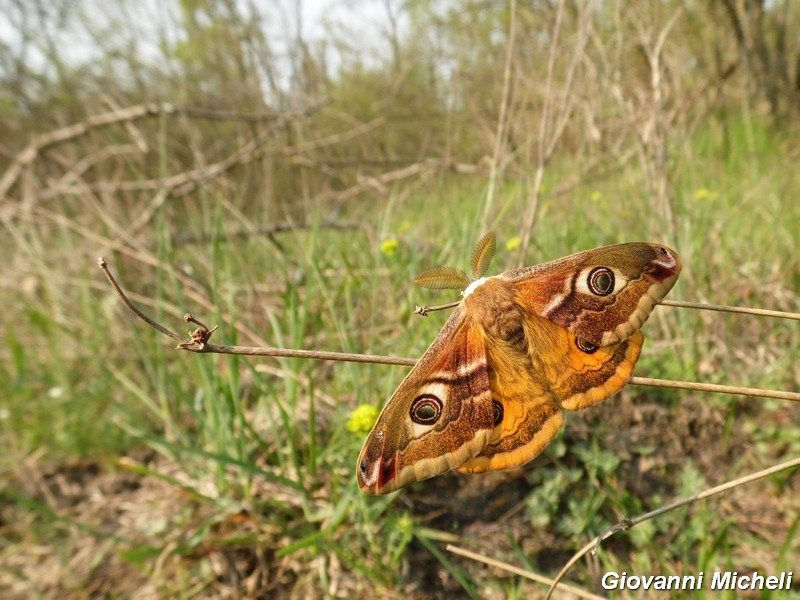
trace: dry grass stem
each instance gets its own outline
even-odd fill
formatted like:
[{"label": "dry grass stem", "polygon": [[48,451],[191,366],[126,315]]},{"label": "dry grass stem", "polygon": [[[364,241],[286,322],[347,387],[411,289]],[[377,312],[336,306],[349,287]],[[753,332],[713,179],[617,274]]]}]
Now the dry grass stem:
[{"label": "dry grass stem", "polygon": [[665,306],[722,312],[736,313],[795,320],[800,320],[800,313],[745,307],[722,305],[707,304],[670,300],[663,300],[659,303]]},{"label": "dry grass stem", "polygon": [[[574,80],[579,63],[584,56],[585,48],[592,28],[590,19],[595,3],[591,1],[578,5],[578,24],[573,51],[571,55],[562,89],[557,94],[554,90],[555,63],[557,56],[563,52],[560,43],[565,6],[565,2],[561,1],[557,4],[547,68],[547,77],[542,102],[542,109],[539,124],[538,154],[534,180],[530,187],[531,193],[523,220],[518,258],[518,266],[522,266],[523,257],[527,255],[536,218],[545,171],[564,133],[576,102],[573,91]],[[561,103],[556,117],[552,117],[550,113],[556,101]]]},{"label": "dry grass stem", "polygon": [[502,91],[496,128],[495,141],[490,164],[490,173],[481,221],[481,230],[488,230],[493,211],[495,190],[500,170],[499,165],[501,161],[501,152],[506,146],[508,112],[510,100],[512,67],[514,55],[514,44],[517,6],[515,0],[510,0],[509,11],[508,40],[506,46],[506,53],[504,61],[504,65]]},{"label": "dry grass stem", "polygon": [[515,566],[465,549],[451,544],[447,544],[446,549],[455,554],[460,555],[485,564],[532,580],[545,585],[553,587],[557,586],[561,590],[582,598],[593,600],[602,600],[603,597],[591,593],[574,586],[560,582],[554,580]]},{"label": "dry grass stem", "polygon": [[666,513],[732,489],[772,475],[782,471],[800,466],[800,458],[795,458],[721,484],[694,495],[686,497],[631,519],[621,519],[619,523],[612,527],[579,550],[562,569],[556,577],[547,595],[545,600],[549,599],[559,582],[579,559],[590,552],[594,553],[601,543],[619,531],[628,530],[637,525]]}]

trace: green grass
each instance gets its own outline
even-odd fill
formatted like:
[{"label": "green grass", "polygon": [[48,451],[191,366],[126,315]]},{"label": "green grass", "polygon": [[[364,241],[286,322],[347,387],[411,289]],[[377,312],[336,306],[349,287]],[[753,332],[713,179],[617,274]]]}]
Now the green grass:
[{"label": "green grass", "polygon": [[[624,516],[631,516],[800,452],[798,410],[789,403],[629,387],[622,397],[568,418],[564,433],[521,475],[443,476],[388,497],[364,497],[355,485],[355,460],[366,433],[346,428],[353,409],[364,404],[381,407],[407,371],[401,367],[188,354],[123,311],[94,263],[101,250],[125,289],[147,299],[141,308],[174,330],[186,330],[179,316],[188,311],[217,330],[216,343],[333,350],[416,357],[429,345],[445,318],[440,312],[423,319],[411,315],[414,306],[452,300],[455,295],[423,291],[409,283],[416,271],[440,264],[466,266],[482,209],[481,180],[443,178],[429,189],[368,206],[353,204],[342,218],[364,226],[348,232],[326,228],[318,214],[310,228],[266,236],[225,237],[224,229],[266,225],[257,209],[239,198],[239,212],[224,208],[214,193],[204,193],[191,209],[162,210],[147,233],[154,250],[131,257],[99,248],[98,243],[65,226],[38,223],[21,232],[17,287],[4,289],[1,430],[4,557],[24,555],[30,546],[52,547],[52,564],[66,571],[74,554],[94,544],[96,563],[55,589],[79,596],[82,583],[102,580],[101,567],[127,574],[116,593],[125,596],[147,583],[164,596],[187,596],[231,584],[218,569],[220,559],[242,578],[263,578],[282,593],[359,597],[398,596],[528,597],[539,587],[449,555],[443,542],[451,539],[485,554],[552,575],[574,550]],[[747,136],[737,129],[709,130],[699,134],[674,186],[679,229],[667,238],[635,167],[560,195],[553,193],[568,165],[554,164],[549,172],[528,263],[532,264],[603,244],[637,239],[662,240],[678,249],[686,268],[671,298],[798,310],[800,189],[785,139],[762,128]],[[685,574],[728,567],[772,572],[790,568],[798,550],[797,477],[780,476],[663,516],[605,543],[595,564],[580,563],[568,578],[594,590],[600,572]],[[646,326],[647,343],[636,374],[798,390],[800,335],[794,323],[660,308]],[[491,274],[514,266],[515,253],[504,247],[517,231],[527,195],[520,184],[506,184],[499,199],[498,250]],[[87,492],[94,489],[86,470],[94,463],[110,478],[104,491],[118,512],[106,515]],[[4,567],[5,576],[36,588],[32,570]],[[178,232],[210,233],[209,243],[179,243]],[[99,235],[115,236],[99,219],[88,223]]]}]

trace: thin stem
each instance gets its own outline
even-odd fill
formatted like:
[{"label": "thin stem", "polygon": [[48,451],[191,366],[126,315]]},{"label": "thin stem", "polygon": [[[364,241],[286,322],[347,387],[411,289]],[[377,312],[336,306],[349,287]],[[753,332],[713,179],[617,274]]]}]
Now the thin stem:
[{"label": "thin stem", "polygon": [[748,396],[755,396],[776,398],[793,401],[800,401],[800,393],[795,392],[772,390],[766,390],[759,388],[744,387],[675,380],[667,380],[639,377],[632,377],[629,383],[635,385],[672,388],[730,394],[738,394]]},{"label": "thin stem", "polygon": [[508,39],[504,64],[503,83],[495,139],[495,144],[490,166],[490,173],[485,203],[481,220],[481,229],[485,231],[488,227],[488,223],[492,216],[492,209],[494,201],[494,193],[499,171],[499,164],[501,160],[501,152],[506,146],[505,142],[510,93],[516,18],[516,0],[510,0],[509,13]]},{"label": "thin stem", "polygon": [[554,580],[501,561],[475,553],[460,547],[449,544],[445,548],[451,552],[471,559],[527,578],[542,584],[550,586],[558,585],[560,590],[573,594],[581,598],[585,598],[591,600],[603,600],[603,597],[591,593],[574,586],[562,583],[556,584]]},{"label": "thin stem", "polygon": [[633,519],[624,519],[590,542],[578,551],[562,569],[556,577],[545,599],[549,599],[559,582],[576,562],[589,552],[594,552],[603,541],[619,531],[627,530],[645,521],[650,520],[663,514],[731,489],[763,478],[784,470],[800,466],[800,458],[795,458],[708,489],[698,494],[683,498],[654,510],[643,514]]},{"label": "thin stem", "polygon": [[[127,308],[138,317],[165,335],[180,342],[177,348],[193,352],[310,359],[408,366],[415,366],[417,359],[365,354],[279,348],[220,345],[207,343],[213,332],[188,314],[184,319],[199,326],[190,336],[188,340],[183,339],[175,333],[150,318],[134,305],[117,283],[104,259],[100,257],[98,264]],[[732,386],[695,382],[632,377],[629,383],[635,385],[684,389],[721,393],[773,398],[800,402],[800,393],[736,386]]]},{"label": "thin stem", "polygon": [[[774,310],[726,305],[707,304],[664,299],[658,305],[699,310],[703,310],[760,316],[793,320],[800,320],[800,313]],[[450,303],[431,307],[427,306],[417,306],[414,312],[426,317],[427,313],[454,307],[458,305],[460,301],[455,301]]]},{"label": "thin stem", "polygon": [[155,321],[149,317],[134,305],[128,298],[116,281],[108,266],[106,261],[102,256],[98,260],[98,265],[103,271],[116,292],[128,309],[138,317],[163,334],[177,341],[183,341],[183,338]]},{"label": "thin stem", "polygon": [[661,300],[660,305],[711,311],[737,313],[795,320],[800,320],[800,313],[744,307],[721,305],[707,304],[670,300]]}]

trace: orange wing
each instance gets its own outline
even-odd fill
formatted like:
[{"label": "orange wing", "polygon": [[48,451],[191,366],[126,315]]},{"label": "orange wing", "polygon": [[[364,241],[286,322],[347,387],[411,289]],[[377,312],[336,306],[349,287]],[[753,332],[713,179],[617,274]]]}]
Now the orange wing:
[{"label": "orange wing", "polygon": [[375,494],[387,493],[415,481],[425,479],[459,467],[484,448],[494,427],[495,414],[491,399],[488,364],[485,351],[486,337],[484,330],[465,316],[460,307],[452,315],[434,342],[396,390],[382,411],[359,456],[357,468],[358,484],[364,492]]},{"label": "orange wing", "polygon": [[576,254],[551,262],[504,273],[498,277],[511,281],[517,289],[518,301],[525,310],[544,317],[571,331],[579,338],[595,346],[607,346],[629,337],[642,326],[655,306],[673,286],[681,270],[681,263],[676,253],[665,246],[646,243],[629,243],[600,248]]},{"label": "orange wing", "polygon": [[532,316],[523,322],[528,351],[507,342],[490,339],[487,343],[492,399],[501,406],[502,418],[494,430],[487,446],[474,458],[466,462],[459,470],[472,473],[518,467],[528,462],[541,452],[555,436],[563,423],[562,408],[569,410],[582,409],[602,401],[619,391],[629,381],[643,343],[643,336],[640,331],[622,342],[586,353],[580,349],[576,335],[543,318]]}]

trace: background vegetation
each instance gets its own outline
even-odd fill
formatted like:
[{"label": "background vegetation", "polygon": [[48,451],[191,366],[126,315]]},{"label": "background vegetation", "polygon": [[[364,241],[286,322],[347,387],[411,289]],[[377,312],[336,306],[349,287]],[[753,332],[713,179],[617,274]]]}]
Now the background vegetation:
[{"label": "background vegetation", "polygon": [[[800,109],[800,4],[787,0],[554,2],[396,1],[333,4],[314,21],[306,4],[190,0],[162,3],[0,0],[0,254],[0,330],[0,444],[0,587],[12,597],[440,597],[527,598],[543,593],[535,584],[445,552],[446,541],[552,576],[576,549],[618,520],[800,453],[800,412],[789,402],[630,387],[596,409],[568,415],[566,429],[541,457],[522,471],[470,477],[450,473],[387,497],[365,497],[357,489],[353,467],[366,431],[352,416],[357,406],[381,406],[405,373],[403,368],[290,359],[250,359],[185,353],[126,314],[95,265],[103,254],[136,302],[176,330],[185,311],[220,327],[215,342],[419,356],[443,323],[443,316],[413,317],[414,305],[454,299],[412,287],[414,273],[437,264],[465,265],[472,243],[492,226],[501,241],[494,272],[609,243],[640,239],[665,242],[680,252],[686,266],[672,298],[800,311],[798,124]],[[578,586],[599,593],[602,572],[685,575],[729,569],[774,574],[797,566],[800,479],[785,473],[668,515],[612,539],[569,575]],[[797,323],[661,308],[646,325],[647,342],[636,374],[798,391],[800,384],[800,334]]]}]

